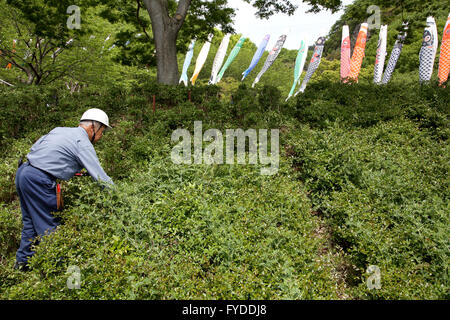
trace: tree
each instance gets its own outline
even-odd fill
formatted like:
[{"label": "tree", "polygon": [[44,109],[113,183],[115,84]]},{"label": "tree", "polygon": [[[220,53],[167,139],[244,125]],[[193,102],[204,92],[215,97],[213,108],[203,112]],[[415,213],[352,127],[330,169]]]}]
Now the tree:
[{"label": "tree", "polygon": [[31,23],[26,21],[21,17],[21,13],[14,8],[4,5],[2,9],[1,17],[2,23],[0,26],[0,61],[6,63],[8,68],[12,69],[16,68],[24,73],[26,78],[20,78],[21,81],[27,84],[39,84],[43,82],[51,82],[61,77],[76,64],[83,60],[78,59],[74,59],[68,63],[67,62],[61,63],[60,55],[73,43],[73,39],[69,39],[66,43],[61,46],[51,38],[45,38],[33,33],[33,28]]},{"label": "tree", "polygon": [[[43,16],[44,22],[41,23],[38,15],[36,21],[27,16],[27,11],[18,10],[16,6],[7,5],[5,0],[0,0],[0,61],[0,77],[13,85],[17,82],[33,85],[47,84],[62,79],[76,87],[81,83],[85,83],[91,79],[96,79],[98,74],[104,74],[105,67],[111,70],[111,58],[115,52],[101,47],[105,46],[105,36],[111,32],[113,27],[115,31],[117,26],[112,26],[106,21],[98,18],[99,9],[91,8],[84,16],[84,22],[92,28],[84,30],[69,29],[66,24],[70,15],[64,9],[62,17],[52,17],[49,9],[44,2],[35,2]],[[51,27],[45,28],[45,23],[50,23]],[[92,35],[86,31],[93,31],[97,36]],[[8,70],[3,68],[8,65]]]},{"label": "tree", "polygon": [[[232,25],[232,18],[234,14],[234,9],[230,8],[227,0],[91,0],[50,0],[46,1],[28,0],[6,0],[12,5],[21,10],[25,17],[36,25],[36,35],[49,34],[58,39],[63,39],[67,32],[64,28],[63,23],[67,19],[66,8],[70,5],[75,4],[83,8],[90,6],[104,5],[103,17],[107,17],[110,21],[116,21],[122,19],[129,21],[133,19],[145,29],[145,23],[139,19],[139,12],[142,7],[146,9],[151,22],[151,36],[147,34],[148,40],[154,44],[156,55],[157,76],[158,82],[168,84],[178,84],[177,48],[186,47],[191,38],[195,37],[204,41],[209,33],[214,32],[214,28],[220,27],[224,33],[234,32]],[[289,15],[293,14],[298,7],[290,0],[241,0],[253,5],[257,10],[256,15],[261,18],[267,18],[276,13],[285,13]],[[341,0],[302,0],[312,5],[311,11],[317,12],[321,7],[335,11],[341,6]]]}]

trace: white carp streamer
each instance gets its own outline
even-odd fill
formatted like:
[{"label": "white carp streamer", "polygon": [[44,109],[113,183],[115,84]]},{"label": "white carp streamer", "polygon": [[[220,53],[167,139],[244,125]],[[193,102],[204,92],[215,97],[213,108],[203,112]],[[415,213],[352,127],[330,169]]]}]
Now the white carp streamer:
[{"label": "white carp streamer", "polygon": [[215,84],[217,81],[217,76],[220,69],[223,63],[228,47],[231,35],[232,34],[226,34],[222,40],[215,57],[213,64],[211,75],[209,82],[209,84]]},{"label": "white carp streamer", "polygon": [[192,78],[191,76],[191,81],[192,85],[195,85],[196,80],[203,67],[203,66],[206,61],[211,45],[211,41],[213,37],[213,33],[208,36],[208,39],[203,46],[197,58],[194,72]]},{"label": "white carp streamer", "polygon": [[379,40],[378,42],[376,58],[374,72],[374,80],[373,78],[374,83],[378,84],[381,82],[383,73],[386,54],[387,38],[387,25],[382,25],[380,29]]},{"label": "white carp streamer", "polygon": [[419,69],[419,81],[422,83],[430,80],[432,75],[438,44],[438,37],[436,24],[434,17],[428,17],[426,22],[427,26],[424,31],[423,36],[422,46],[420,50],[419,57],[420,62]]},{"label": "white carp streamer", "polygon": [[183,82],[186,85],[184,86],[188,86],[188,79],[187,72],[191,62],[193,56],[193,52],[196,40],[194,40],[196,39],[192,40],[189,46],[188,51],[186,55],[183,67],[182,74],[180,78],[179,83]]}]

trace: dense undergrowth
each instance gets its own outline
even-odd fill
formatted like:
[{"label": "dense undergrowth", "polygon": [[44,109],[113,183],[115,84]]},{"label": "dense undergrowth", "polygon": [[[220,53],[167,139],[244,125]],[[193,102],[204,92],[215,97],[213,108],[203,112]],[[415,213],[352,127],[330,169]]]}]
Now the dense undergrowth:
[{"label": "dense undergrowth", "polygon": [[296,113],[301,123],[299,130],[292,131],[289,138],[292,149],[293,164],[299,177],[310,191],[313,204],[330,227],[334,244],[342,248],[354,267],[353,276],[357,278],[364,273],[369,265],[377,265],[381,271],[383,284],[381,289],[368,292],[365,284],[353,278],[352,295],[363,298],[374,297],[393,299],[448,298],[449,288],[449,184],[448,175],[450,162],[448,112],[449,90],[426,86],[400,90],[394,86],[382,87],[360,86],[349,88],[336,85],[327,85],[327,90],[319,84],[315,87],[322,92],[321,97],[311,94],[312,90],[296,102]]},{"label": "dense undergrowth", "polygon": [[[253,89],[241,86],[229,95],[215,86],[193,88],[189,98],[188,89],[160,86],[148,81],[138,81],[132,85],[85,89],[73,95],[59,88],[3,89],[0,93],[0,127],[2,159],[0,166],[0,297],[7,299],[27,298],[42,299],[117,299],[190,299],[325,299],[346,297],[368,299],[431,298],[448,299],[449,245],[449,181],[448,112],[449,90],[431,86],[402,86],[342,85],[321,81],[314,83],[295,101],[283,104],[276,87]],[[65,184],[66,209],[61,214],[64,224],[40,243],[31,262],[32,272],[22,273],[12,270],[21,230],[20,210],[14,188],[14,177],[18,156],[27,152],[34,141],[56,126],[75,126],[82,112],[89,107],[100,107],[109,114],[114,127],[95,148],[105,170],[117,184],[117,189],[104,193],[88,178],[75,178]],[[171,133],[179,127],[193,131],[193,122],[203,120],[203,130],[210,128],[281,128],[280,171],[274,176],[262,176],[256,165],[176,165],[171,162]],[[381,290],[367,290],[368,265],[377,265],[381,271]],[[81,289],[67,289],[67,267],[77,265],[81,271]],[[317,234],[324,226],[329,233],[326,238]],[[157,112],[153,112],[153,94]],[[348,272],[341,272],[343,264]]]}]

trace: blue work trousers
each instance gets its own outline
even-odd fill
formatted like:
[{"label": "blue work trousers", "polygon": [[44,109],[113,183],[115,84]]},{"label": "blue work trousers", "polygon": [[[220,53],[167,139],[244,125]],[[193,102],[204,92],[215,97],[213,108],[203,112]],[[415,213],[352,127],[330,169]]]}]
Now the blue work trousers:
[{"label": "blue work trousers", "polygon": [[60,219],[54,216],[52,212],[57,212],[56,183],[53,177],[46,173],[30,165],[29,162],[24,162],[17,171],[15,183],[17,192],[19,196],[22,215],[23,226],[20,246],[16,254],[16,262],[27,262],[28,258],[34,254],[32,247],[33,243],[36,244],[37,237],[50,233],[59,225]]}]

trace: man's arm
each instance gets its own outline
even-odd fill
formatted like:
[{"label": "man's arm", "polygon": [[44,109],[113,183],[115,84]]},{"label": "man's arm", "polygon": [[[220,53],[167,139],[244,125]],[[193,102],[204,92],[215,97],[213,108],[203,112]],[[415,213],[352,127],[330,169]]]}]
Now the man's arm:
[{"label": "man's arm", "polygon": [[83,167],[87,170],[89,174],[94,180],[99,181],[103,181],[108,183],[114,185],[112,179],[106,174],[101,166],[97,156],[94,148],[91,146],[89,147],[80,148],[78,155],[78,160]]}]

